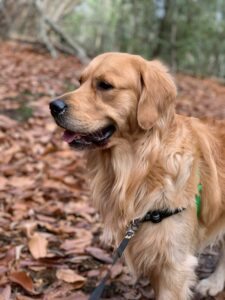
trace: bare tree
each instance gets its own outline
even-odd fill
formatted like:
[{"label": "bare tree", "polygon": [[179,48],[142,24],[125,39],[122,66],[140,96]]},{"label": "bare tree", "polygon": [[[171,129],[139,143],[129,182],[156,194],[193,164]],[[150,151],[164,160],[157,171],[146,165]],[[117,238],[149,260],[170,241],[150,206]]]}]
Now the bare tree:
[{"label": "bare tree", "polygon": [[13,0],[0,0],[0,15],[4,21],[1,25],[0,36],[3,38],[8,38],[31,43],[38,43],[43,45],[46,47],[53,57],[57,57],[57,52],[58,50],[72,54],[74,54],[80,59],[82,63],[87,63],[89,60],[84,49],[73,39],[64,32],[58,24],[58,22],[68,14],[76,5],[80,3],[80,0],[55,0],[53,6],[51,0],[21,0],[16,2]]}]

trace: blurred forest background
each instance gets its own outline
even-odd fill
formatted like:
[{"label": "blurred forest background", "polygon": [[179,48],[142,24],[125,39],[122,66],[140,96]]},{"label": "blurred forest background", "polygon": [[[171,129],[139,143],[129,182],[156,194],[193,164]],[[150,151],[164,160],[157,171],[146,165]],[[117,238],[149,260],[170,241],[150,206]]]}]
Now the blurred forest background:
[{"label": "blurred forest background", "polygon": [[[50,114],[48,106],[51,99],[74,89],[79,85],[78,78],[83,68],[96,54],[107,51],[124,51],[139,54],[149,59],[156,57],[162,59],[172,68],[178,89],[176,104],[176,112],[189,116],[214,118],[225,125],[225,0],[44,0],[0,0],[0,177],[0,300],[87,300],[89,296],[112,261],[112,248],[101,243],[102,224],[97,212],[91,205],[91,197],[83,153],[72,150],[61,140],[62,130],[57,127]],[[147,278],[141,278],[135,285],[128,269],[122,260],[113,267],[103,295],[103,299],[118,300],[145,300],[154,299],[154,294]],[[215,267],[218,258],[219,248],[209,248],[199,257],[198,278],[204,278],[210,275]],[[202,297],[196,293],[194,300],[225,300],[225,290],[216,296]]]},{"label": "blurred forest background", "polygon": [[140,54],[147,58],[159,57],[170,65],[174,71],[181,71],[196,74],[225,77],[225,1],[221,0],[100,0],[17,0],[0,0],[0,34],[2,38],[8,38],[20,41],[43,44],[48,48],[53,57],[57,57],[57,50],[72,54],[75,53],[83,62],[87,62],[88,58],[105,51],[120,51]]}]

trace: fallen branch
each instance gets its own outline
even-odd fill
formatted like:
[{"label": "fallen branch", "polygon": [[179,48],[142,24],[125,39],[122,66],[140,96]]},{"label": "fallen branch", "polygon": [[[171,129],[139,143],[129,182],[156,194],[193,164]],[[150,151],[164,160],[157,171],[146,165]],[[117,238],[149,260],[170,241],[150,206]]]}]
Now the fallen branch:
[{"label": "fallen branch", "polygon": [[57,50],[63,53],[71,55],[74,55],[74,50],[73,50],[69,47],[65,45],[59,44],[61,43],[54,42],[54,45]]},{"label": "fallen branch", "polygon": [[89,63],[90,60],[86,54],[86,53],[82,47],[68,36],[68,35],[61,30],[61,28],[47,17],[45,15],[45,21],[55,33],[59,35],[63,41],[64,40],[68,45],[68,46],[74,50],[74,54],[76,54],[82,63],[85,64]]},{"label": "fallen branch", "polygon": [[53,57],[55,57],[56,53],[56,51],[54,45],[50,40],[47,35],[45,24],[47,24],[53,32],[54,32],[71,48],[73,52],[72,53],[76,55],[80,60],[82,64],[87,64],[90,60],[86,54],[85,50],[62,30],[59,26],[48,17],[45,15],[43,9],[39,0],[34,0],[34,2],[35,6],[39,13],[43,21],[44,22],[40,22],[40,29],[41,37],[46,46],[49,50]]}]

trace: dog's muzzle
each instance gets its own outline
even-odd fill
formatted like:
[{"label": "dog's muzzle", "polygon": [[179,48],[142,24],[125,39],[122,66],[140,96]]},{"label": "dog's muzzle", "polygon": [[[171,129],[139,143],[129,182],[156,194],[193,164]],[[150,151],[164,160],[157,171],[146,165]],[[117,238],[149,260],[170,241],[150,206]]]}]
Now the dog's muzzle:
[{"label": "dog's muzzle", "polygon": [[111,136],[112,136],[116,129],[115,125],[111,124],[106,125],[93,132],[80,132],[75,130],[77,129],[72,129],[67,126],[67,122],[68,116],[66,113],[68,109],[67,105],[64,101],[60,99],[56,99],[50,103],[50,107],[51,113],[55,120],[58,126],[62,127],[65,131],[63,135],[63,140],[67,142],[71,147],[82,150],[83,149],[92,149],[98,147],[105,147],[107,144]]}]

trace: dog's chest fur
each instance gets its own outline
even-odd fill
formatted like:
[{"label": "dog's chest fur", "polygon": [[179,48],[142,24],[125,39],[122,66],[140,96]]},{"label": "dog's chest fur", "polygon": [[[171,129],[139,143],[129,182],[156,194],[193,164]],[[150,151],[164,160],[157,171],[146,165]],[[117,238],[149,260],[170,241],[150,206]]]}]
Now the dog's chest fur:
[{"label": "dog's chest fur", "polygon": [[[193,159],[191,155],[183,155],[179,153],[167,153],[161,152],[160,156],[154,154],[154,149],[159,154],[158,150],[145,145],[141,148],[137,149],[139,154],[135,153],[135,149],[126,144],[122,143],[110,151],[101,153],[93,153],[89,160],[92,177],[92,187],[94,204],[100,213],[103,220],[104,228],[104,236],[106,240],[113,240],[117,245],[123,237],[127,225],[133,218],[142,217],[150,210],[159,209],[174,209],[178,207],[186,207],[190,198],[190,194],[187,189],[192,190],[196,183],[196,176],[191,177],[194,167]],[[188,223],[191,216],[195,212],[194,199],[194,195],[192,195],[193,201],[192,209],[180,215],[171,217],[159,224],[153,224],[149,223],[142,225],[139,231],[130,244],[129,249],[126,254],[126,260],[131,267],[134,266],[135,271],[143,270],[143,266],[148,269],[154,265],[157,259],[157,264],[173,259],[179,259],[180,251],[182,252],[186,246],[182,244],[182,240],[187,240],[191,236],[190,231],[193,227],[189,228]],[[148,264],[144,263],[144,257],[151,255],[151,259],[148,258]],[[160,248],[160,258],[157,256]],[[182,228],[178,227],[182,222]]]}]

